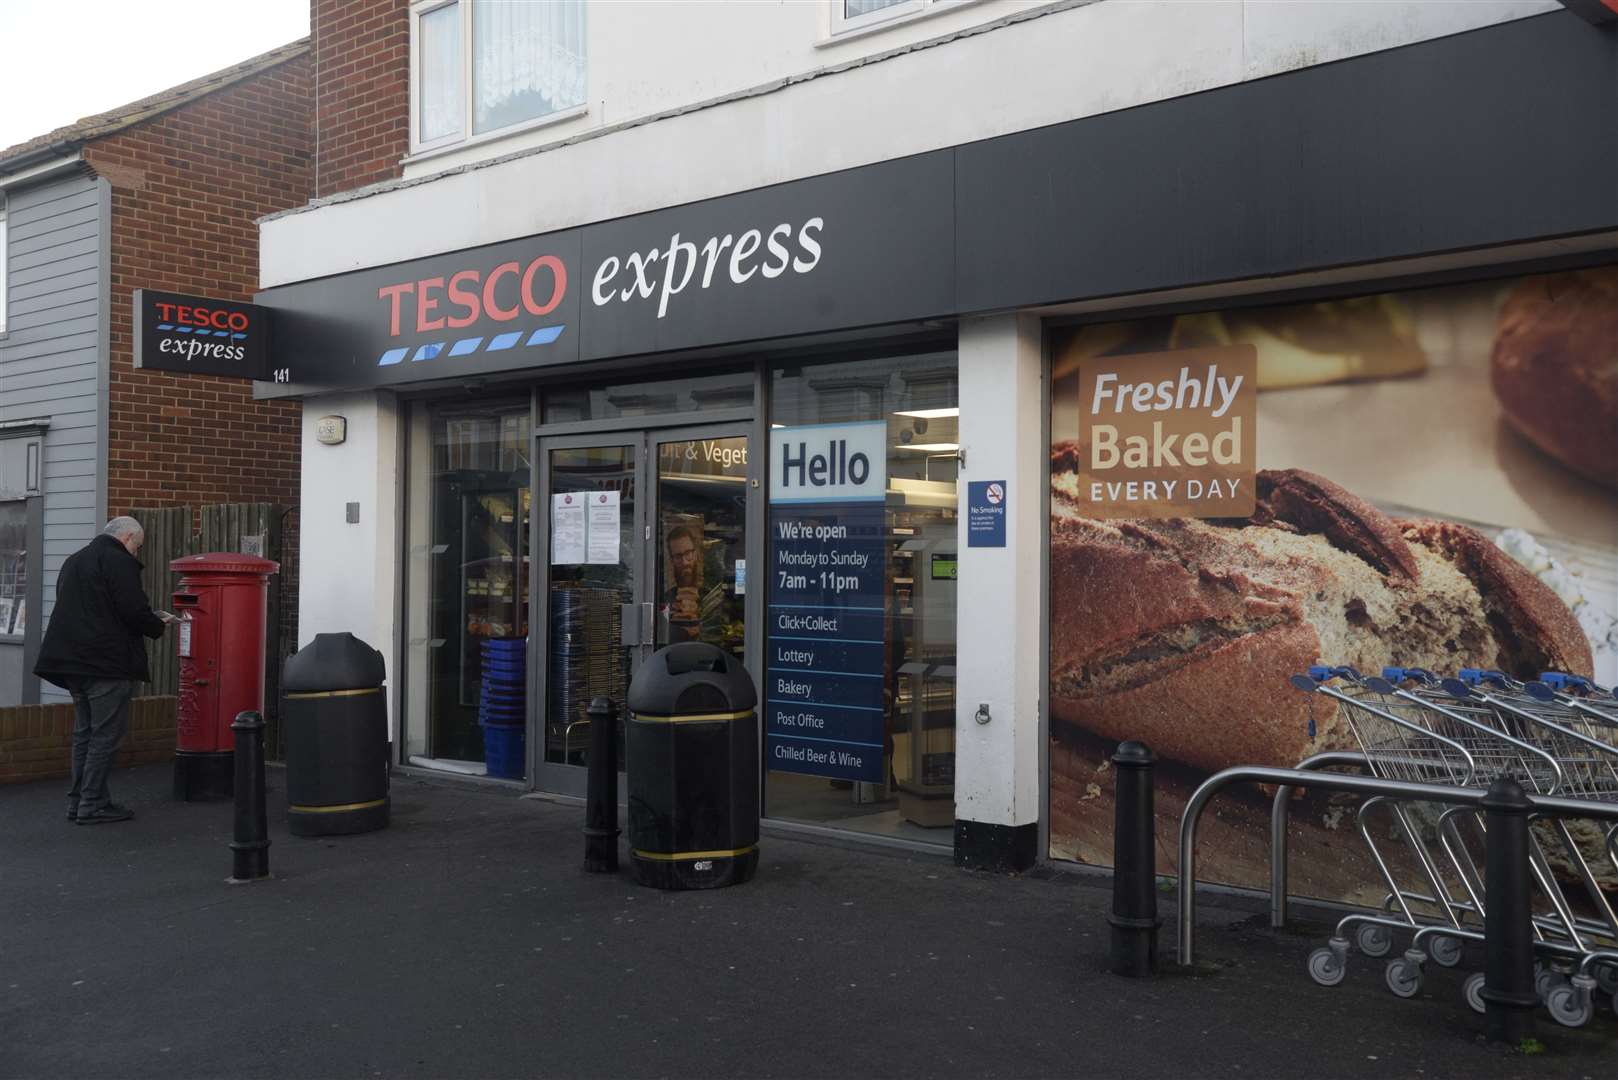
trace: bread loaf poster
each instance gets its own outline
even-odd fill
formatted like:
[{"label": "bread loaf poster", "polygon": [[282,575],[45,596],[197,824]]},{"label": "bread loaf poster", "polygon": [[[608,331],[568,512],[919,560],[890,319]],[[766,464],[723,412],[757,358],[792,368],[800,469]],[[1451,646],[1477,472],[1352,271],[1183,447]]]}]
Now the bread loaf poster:
[{"label": "bread loaf poster", "polygon": [[[1618,683],[1618,265],[1285,306],[1255,306],[1051,329],[1050,742],[1050,856],[1105,866],[1111,858],[1110,754],[1121,739],[1142,739],[1157,753],[1160,870],[1172,872],[1179,818],[1190,793],[1211,773],[1233,765],[1293,766],[1318,751],[1358,748],[1331,701],[1293,689],[1287,679],[1318,663],[1375,673],[1392,664],[1449,674],[1469,666],[1531,677],[1553,669]],[[1354,798],[1308,795],[1293,808],[1293,892],[1375,905],[1386,891],[1354,826]],[[1256,888],[1268,885],[1268,803],[1258,790],[1235,788],[1204,819],[1199,850],[1208,880]]]}]

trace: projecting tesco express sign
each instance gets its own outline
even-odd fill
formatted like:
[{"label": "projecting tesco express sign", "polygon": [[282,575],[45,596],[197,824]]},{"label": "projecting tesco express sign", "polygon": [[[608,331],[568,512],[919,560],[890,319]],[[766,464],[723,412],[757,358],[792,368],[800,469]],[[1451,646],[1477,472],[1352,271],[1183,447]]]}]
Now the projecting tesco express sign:
[{"label": "projecting tesco express sign", "polygon": [[[820,263],[823,218],[812,217],[800,224],[781,223],[771,228],[710,236],[699,243],[674,232],[666,246],[605,257],[594,269],[589,292],[590,303],[599,308],[614,304],[655,303],[657,320],[667,316],[673,299],[690,288],[709,290],[717,283],[743,286],[753,279],[772,280],[789,273],[808,274]],[[548,318],[564,306],[571,280],[564,258],[548,252],[526,261],[512,260],[381,285],[375,295],[384,305],[391,339],[470,330],[482,321],[495,326]],[[565,322],[482,335],[475,334],[385,350],[376,363],[380,367],[452,356],[553,343],[566,330]]]},{"label": "projecting tesco express sign", "polygon": [[133,364],[136,368],[186,374],[203,374],[248,379],[266,379],[269,354],[269,312],[252,304],[142,289],[133,292],[134,346]]}]

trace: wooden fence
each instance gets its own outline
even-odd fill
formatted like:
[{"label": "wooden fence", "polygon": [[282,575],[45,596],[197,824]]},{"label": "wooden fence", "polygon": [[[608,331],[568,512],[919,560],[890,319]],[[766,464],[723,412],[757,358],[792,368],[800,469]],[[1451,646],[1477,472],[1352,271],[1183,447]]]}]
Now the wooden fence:
[{"label": "wooden fence", "polygon": [[[170,568],[170,561],[195,552],[192,524],[193,512],[190,506],[132,510],[130,516],[141,522],[146,534],[141,554],[143,565],[142,586],[155,608],[171,609],[176,576]],[[166,635],[155,641],[147,641],[146,646],[151,674],[149,692],[158,695],[173,695],[177,693],[178,679],[177,653],[173,635]]]}]

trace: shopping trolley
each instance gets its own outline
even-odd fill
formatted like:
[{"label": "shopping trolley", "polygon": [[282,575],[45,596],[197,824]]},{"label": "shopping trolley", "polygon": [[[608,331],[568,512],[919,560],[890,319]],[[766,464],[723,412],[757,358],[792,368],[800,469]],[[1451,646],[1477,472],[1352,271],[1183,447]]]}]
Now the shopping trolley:
[{"label": "shopping trolley", "polygon": [[[1310,953],[1308,972],[1320,985],[1335,986],[1345,978],[1350,931],[1362,954],[1375,958],[1386,956],[1392,949],[1395,933],[1409,931],[1414,935],[1434,926],[1460,932],[1469,913],[1481,911],[1481,878],[1475,886],[1463,881],[1464,896],[1452,891],[1406,802],[1378,795],[1363,802],[1356,813],[1357,827],[1389,892],[1380,911],[1352,913],[1341,919],[1326,946]],[[1351,667],[1315,667],[1291,680],[1295,688],[1335,700],[1373,775],[1383,779],[1461,787],[1473,786],[1481,768],[1472,747],[1433,726],[1430,709],[1419,700],[1401,700],[1394,685],[1381,677],[1364,677]],[[1370,826],[1375,812],[1385,809],[1395,820],[1398,834],[1416,861],[1424,888],[1412,889],[1401,886]],[[1389,964],[1385,974],[1390,989],[1406,998],[1420,992],[1422,968],[1429,953],[1412,948]],[[1438,937],[1431,942],[1433,960],[1447,967],[1459,963],[1462,951],[1459,935]]]},{"label": "shopping trolley", "polygon": [[[1555,786],[1544,790],[1545,794],[1604,803],[1618,803],[1618,712],[1601,704],[1601,695],[1613,702],[1610,693],[1579,677],[1549,672],[1536,682],[1523,684],[1500,672],[1470,669],[1442,682],[1445,693],[1462,708],[1489,708],[1498,727],[1537,747],[1557,764]],[[1618,1010],[1618,917],[1580,845],[1564,820],[1547,823],[1588,900],[1588,915],[1575,914],[1536,838],[1533,847],[1535,877],[1544,878],[1542,888],[1557,906],[1558,919],[1539,922],[1535,929],[1553,937],[1557,947],[1546,949],[1551,961],[1542,967],[1538,980],[1540,994],[1554,1019],[1567,1026],[1581,1026],[1593,1015],[1595,989],[1612,996]],[[1597,860],[1605,859],[1618,874],[1618,826],[1601,835]]]},{"label": "shopping trolley", "polygon": [[[1294,677],[1293,685],[1335,698],[1373,773],[1384,778],[1481,789],[1497,776],[1511,777],[1527,790],[1547,795],[1564,793],[1567,786],[1561,761],[1536,741],[1535,717],[1515,714],[1475,697],[1465,683],[1463,695],[1423,668],[1386,668],[1381,677],[1364,677],[1347,668],[1313,668],[1308,676]],[[1360,951],[1374,957],[1388,954],[1394,930],[1411,930],[1410,946],[1386,965],[1385,980],[1391,991],[1407,998],[1421,991],[1427,958],[1449,967],[1459,962],[1465,940],[1482,941],[1483,879],[1461,825],[1481,840],[1484,820],[1477,812],[1454,806],[1441,812],[1434,830],[1461,889],[1453,890],[1413,819],[1415,806],[1379,796],[1361,805],[1360,830],[1390,891],[1381,913],[1347,915],[1326,947],[1310,955],[1310,974],[1327,986],[1341,980],[1346,961],[1348,929],[1356,926]],[[1581,922],[1563,896],[1549,859],[1536,840],[1530,846],[1530,873],[1544,906],[1535,919],[1536,949],[1580,974],[1593,961],[1589,933],[1606,935],[1608,920]],[[1399,835],[1418,862],[1427,892],[1401,889],[1365,820],[1371,809],[1386,805],[1400,825]],[[1482,975],[1474,975],[1465,985],[1468,1002],[1481,1012]],[[1546,967],[1540,989],[1548,996],[1556,987],[1556,972]],[[1426,908],[1418,916],[1412,904]]]}]

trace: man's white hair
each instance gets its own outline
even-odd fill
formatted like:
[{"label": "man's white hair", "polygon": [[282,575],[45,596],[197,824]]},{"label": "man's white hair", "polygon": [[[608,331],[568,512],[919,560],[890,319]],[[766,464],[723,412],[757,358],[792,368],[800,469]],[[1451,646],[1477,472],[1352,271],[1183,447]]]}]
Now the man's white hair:
[{"label": "man's white hair", "polygon": [[102,530],[103,534],[119,539],[132,535],[144,539],[144,528],[138,520],[128,516],[119,516],[110,520]]}]

